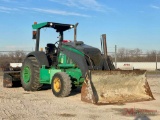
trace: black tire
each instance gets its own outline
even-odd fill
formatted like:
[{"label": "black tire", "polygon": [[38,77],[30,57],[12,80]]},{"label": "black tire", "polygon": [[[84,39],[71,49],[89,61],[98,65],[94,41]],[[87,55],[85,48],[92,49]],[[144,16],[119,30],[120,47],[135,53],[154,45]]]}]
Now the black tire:
[{"label": "black tire", "polygon": [[[22,88],[23,86],[24,90],[29,91],[36,91],[41,89],[39,88],[41,88],[43,84],[40,83],[40,77],[39,79],[40,71],[40,67],[38,62],[36,58],[34,57],[29,57],[25,59],[23,63],[23,65],[21,71],[21,80]],[[26,67],[30,70],[30,75],[28,76],[30,76],[28,81],[26,83],[24,76],[24,71]]]},{"label": "black tire", "polygon": [[[51,86],[53,94],[57,97],[65,97],[69,95],[70,94],[72,85],[71,84],[71,80],[69,76],[64,72],[59,72],[57,73],[53,76]],[[57,79],[59,79],[60,85],[59,91],[55,90],[58,88],[55,87],[55,83]]]}]

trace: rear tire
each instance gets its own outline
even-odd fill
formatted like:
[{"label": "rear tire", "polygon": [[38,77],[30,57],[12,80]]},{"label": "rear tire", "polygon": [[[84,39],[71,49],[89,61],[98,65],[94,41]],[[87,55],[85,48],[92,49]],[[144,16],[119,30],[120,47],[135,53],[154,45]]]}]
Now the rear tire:
[{"label": "rear tire", "polygon": [[64,72],[59,72],[57,73],[53,76],[53,77],[51,85],[52,90],[53,94],[57,97],[65,97],[69,95],[70,94],[72,85],[71,84],[71,80],[69,76]]},{"label": "rear tire", "polygon": [[36,58],[34,57],[29,57],[25,59],[21,70],[21,80],[22,88],[23,86],[24,90],[29,91],[36,91],[41,89],[39,88],[41,88],[43,84],[40,83],[39,73],[40,71],[40,67],[38,62]]}]

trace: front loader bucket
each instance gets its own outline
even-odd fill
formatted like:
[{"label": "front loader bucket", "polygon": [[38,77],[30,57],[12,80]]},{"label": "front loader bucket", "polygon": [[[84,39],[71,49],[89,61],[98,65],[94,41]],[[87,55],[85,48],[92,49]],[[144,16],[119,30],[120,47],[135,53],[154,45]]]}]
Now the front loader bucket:
[{"label": "front loader bucket", "polygon": [[82,86],[81,93],[81,100],[87,102],[97,104],[105,104],[118,103],[131,102],[140,101],[153,100],[154,98],[151,91],[145,76],[146,71],[142,70],[124,71],[120,70],[118,71],[91,71],[91,73],[87,75],[85,81]]}]

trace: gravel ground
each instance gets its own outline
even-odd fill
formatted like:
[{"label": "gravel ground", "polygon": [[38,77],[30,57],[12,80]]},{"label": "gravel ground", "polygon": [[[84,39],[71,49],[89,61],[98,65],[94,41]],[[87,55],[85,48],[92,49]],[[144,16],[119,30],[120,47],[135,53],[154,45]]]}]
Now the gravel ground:
[{"label": "gravel ground", "polygon": [[111,105],[99,105],[101,106],[86,103],[81,101],[80,98],[80,89],[76,89],[76,90],[72,92],[71,96],[64,98],[56,98],[52,93],[51,89],[38,91],[36,92],[28,92],[24,91],[22,87],[12,88],[3,88],[2,85],[2,76],[0,79],[0,120],[64,120],[100,120],[106,120],[104,119],[111,120],[160,120],[160,77],[153,77],[153,76],[148,78],[148,81],[150,85],[153,94],[156,100],[140,102],[130,103]]}]

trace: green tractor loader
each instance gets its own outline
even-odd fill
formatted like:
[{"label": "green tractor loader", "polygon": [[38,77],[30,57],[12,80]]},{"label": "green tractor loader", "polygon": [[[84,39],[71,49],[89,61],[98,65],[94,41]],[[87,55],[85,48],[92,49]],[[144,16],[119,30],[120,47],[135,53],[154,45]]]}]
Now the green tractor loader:
[{"label": "green tractor loader", "polygon": [[[110,58],[107,54],[106,38],[105,34],[102,35],[101,44],[103,49],[101,52],[99,49],[85,44],[81,41],[77,41],[76,37],[77,35],[77,27],[78,23],[74,25],[72,24],[64,24],[52,22],[46,22],[37,24],[36,21],[32,26],[33,30],[33,39],[36,39],[35,51],[28,54],[25,59],[22,66],[21,71],[21,83],[25,91],[35,91],[40,90],[43,84],[50,84],[52,89],[53,94],[58,97],[64,97],[69,95],[71,91],[72,87],[81,86],[81,100],[87,102],[97,104],[109,103],[126,102],[135,101],[150,100],[154,99],[152,95],[151,91],[145,76],[145,71],[139,70],[128,71],[116,70]],[[46,28],[54,28],[59,34],[59,40],[53,44],[54,43],[48,43],[45,48],[45,51],[39,51],[40,33],[41,29]],[[70,29],[74,29],[74,41],[64,40],[63,33]]]}]

